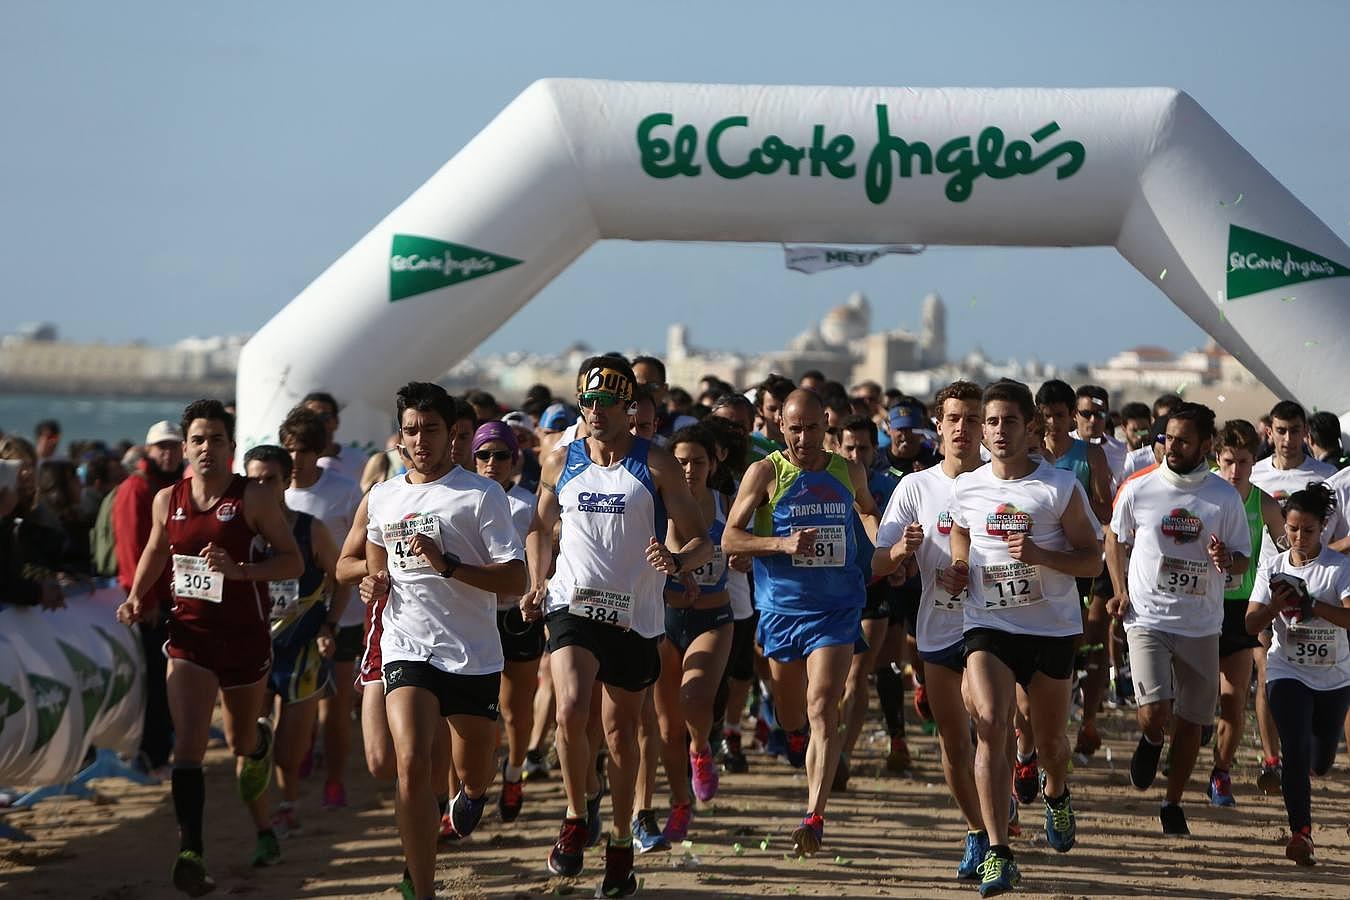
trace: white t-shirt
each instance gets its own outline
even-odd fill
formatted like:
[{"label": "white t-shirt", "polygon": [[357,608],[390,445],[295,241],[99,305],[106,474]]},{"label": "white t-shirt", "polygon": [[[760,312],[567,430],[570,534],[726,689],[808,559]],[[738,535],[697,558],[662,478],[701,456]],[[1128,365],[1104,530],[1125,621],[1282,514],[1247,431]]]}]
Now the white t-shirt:
[{"label": "white t-shirt", "polygon": [[[1270,495],[1283,507],[1291,494],[1306,487],[1310,481],[1327,481],[1338,473],[1334,466],[1317,460],[1305,453],[1302,463],[1294,469],[1275,469],[1273,456],[1260,460],[1254,465],[1250,480],[1255,485]],[[1345,534],[1345,525],[1342,511],[1339,507],[1328,517],[1322,538],[1324,545]],[[1276,555],[1278,551],[1267,533],[1263,538],[1259,562],[1264,563]]]},{"label": "white t-shirt", "polygon": [[371,454],[365,450],[355,446],[348,445],[340,447],[339,455],[335,457],[321,456],[317,464],[321,467],[334,470],[340,475],[359,484],[366,464]]},{"label": "white t-shirt", "polygon": [[[347,537],[362,496],[358,483],[342,476],[332,469],[320,469],[319,479],[308,488],[288,487],[285,492],[285,503],[289,509],[310,514],[326,526],[339,550]],[[363,622],[365,611],[362,602],[349,595],[338,627],[360,626]],[[339,590],[350,592],[350,586],[340,586]]]},{"label": "white t-shirt", "polygon": [[1119,483],[1123,483],[1136,473],[1153,465],[1157,462],[1153,448],[1153,444],[1150,442],[1134,450],[1127,451],[1122,467]]},{"label": "white t-shirt", "polygon": [[1337,541],[1345,537],[1350,531],[1350,467],[1340,470],[1327,480],[1328,485],[1333,488],[1337,500],[1335,512],[1333,516],[1337,521],[1335,527],[1328,523],[1329,542]]},{"label": "white t-shirt", "polygon": [[901,541],[906,526],[917,521],[924,529],[924,538],[916,553],[922,586],[915,637],[920,651],[929,653],[944,650],[962,640],[964,626],[963,612],[968,591],[955,598],[936,584],[936,573],[950,566],[950,537],[952,518],[948,508],[955,479],[948,476],[940,465],[905,476],[892,494],[883,513],[877,535],[877,548],[889,548]]},{"label": "white t-shirt", "polygon": [[[1350,643],[1347,639],[1347,630],[1317,617],[1305,622],[1295,622],[1290,614],[1282,612],[1272,622],[1273,639],[1267,656],[1267,683],[1284,678],[1292,678],[1315,690],[1334,690],[1350,685]],[[1289,562],[1289,551],[1282,551],[1260,566],[1249,602],[1268,606],[1271,602],[1270,577],[1277,573],[1285,573],[1303,579],[1311,596],[1322,603],[1340,607],[1350,594],[1350,558],[1323,547],[1317,558],[1303,566],[1296,566]]]},{"label": "white t-shirt", "polygon": [[[522,548],[526,547],[526,540],[536,507],[537,499],[535,495],[518,484],[514,484],[506,492],[513,525]],[[520,599],[519,595],[510,595],[498,594],[497,599],[498,611],[518,605]]]},{"label": "white t-shirt", "polygon": [[[1089,440],[1088,442],[1102,449],[1112,476],[1113,484],[1118,485],[1124,480],[1124,467],[1127,456],[1130,452],[1125,444],[1109,434],[1098,440]],[[1073,438],[1086,440],[1076,430],[1070,433]]]},{"label": "white t-shirt", "polygon": [[404,549],[413,530],[431,535],[441,550],[457,555],[464,564],[482,566],[524,558],[505,493],[497,483],[457,466],[437,481],[413,485],[404,475],[372,486],[368,502],[368,540],[388,550],[391,590],[382,618],[381,652],[385,663],[402,660],[425,661],[446,672],[471,675],[499,672],[503,667],[503,656],[496,621],[496,596],[453,578],[444,578],[420,557],[409,556]]},{"label": "white t-shirt", "polygon": [[732,609],[733,621],[741,621],[750,618],[754,613],[754,609],[748,573],[741,572],[729,567],[727,574],[727,589]]},{"label": "white t-shirt", "polygon": [[1052,637],[1071,636],[1082,632],[1081,602],[1074,577],[1049,567],[1027,565],[1011,559],[1002,535],[1015,532],[1028,533],[1040,548],[1064,552],[1072,549],[1060,523],[1071,501],[1082,503],[1086,516],[1092,518],[1086,495],[1073,472],[1053,468],[1043,462],[1021,479],[1001,479],[995,476],[991,464],[961,475],[954,482],[949,506],[954,523],[970,531],[970,594],[964,605],[964,630],[981,627],[1012,633]]},{"label": "white t-shirt", "polygon": [[1225,575],[1216,570],[1208,554],[1209,535],[1216,535],[1231,552],[1251,557],[1251,540],[1241,497],[1230,484],[1211,472],[1195,488],[1184,488],[1169,482],[1160,467],[1124,485],[1116,502],[1110,525],[1120,543],[1132,545],[1128,570],[1129,608],[1123,621],[1126,628],[1144,628],[1189,637],[1206,637],[1222,631]]}]

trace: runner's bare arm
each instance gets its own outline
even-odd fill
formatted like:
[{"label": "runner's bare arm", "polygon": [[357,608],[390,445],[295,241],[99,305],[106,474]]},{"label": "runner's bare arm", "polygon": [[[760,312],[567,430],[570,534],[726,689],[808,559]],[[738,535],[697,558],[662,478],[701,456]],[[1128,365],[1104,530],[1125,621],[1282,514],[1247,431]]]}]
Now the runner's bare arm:
[{"label": "runner's bare arm", "polygon": [[354,516],[352,525],[344,539],[339,559],[336,566],[336,577],[341,584],[355,584],[368,574],[366,553],[368,518],[368,505],[369,493],[362,498]]},{"label": "runner's bare arm", "polygon": [[[247,523],[271,546],[273,555],[265,560],[257,562],[234,561],[234,572],[227,563],[220,568],[224,577],[255,581],[267,581],[298,578],[304,573],[304,562],[282,508],[271,489],[251,480],[245,489],[244,502]],[[212,557],[205,549],[202,556]]]},{"label": "runner's bare arm", "polygon": [[1113,596],[1108,603],[1108,612],[1113,616],[1122,617],[1128,608],[1129,602],[1127,573],[1128,569],[1127,545],[1120,542],[1108,524],[1105,529],[1105,560],[1113,588]]},{"label": "runner's bare arm", "polygon": [[[1261,509],[1262,519],[1266,530],[1275,546],[1282,551],[1289,548],[1288,539],[1284,531],[1284,515],[1277,501],[1262,490]],[[1260,544],[1252,548],[1254,558],[1260,559]],[[1337,552],[1344,552],[1333,546]],[[1261,490],[1254,486],[1252,490]]]},{"label": "runner's bare arm", "polygon": [[144,601],[145,593],[159,578],[169,560],[170,548],[166,531],[166,524],[171,502],[172,487],[166,487],[157,493],[152,503],[152,524],[149,539],[138,561],[130,593],[126,602],[119,607],[118,618],[126,624],[152,619],[157,608]]},{"label": "runner's bare arm", "polygon": [[868,483],[867,474],[860,464],[849,460],[848,466],[854,493],[854,505],[870,541],[875,545],[878,530],[880,526],[880,512],[871,493]]},{"label": "runner's bare arm", "polygon": [[329,529],[321,522],[316,519],[311,523],[311,542],[315,559],[333,587],[333,593],[326,621],[335,628],[347,604],[350,592],[337,584],[335,572],[340,552]]},{"label": "runner's bare arm", "polygon": [[1108,461],[1101,447],[1094,444],[1089,444],[1087,454],[1090,472],[1089,478],[1091,511],[1103,525],[1110,521],[1112,508],[1111,474]]},{"label": "runner's bare arm", "polygon": [[542,607],[547,591],[547,583],[553,560],[555,533],[561,522],[561,509],[556,490],[556,486],[566,455],[554,452],[547,455],[542,462],[537,504],[526,540],[526,551],[528,575],[528,588],[521,597],[520,608],[525,621],[534,621],[542,616]]},{"label": "runner's bare arm", "polygon": [[702,515],[673,456],[666,450],[654,447],[649,451],[648,464],[656,487],[666,508],[676,539],[684,542],[671,552],[679,571],[691,571],[712,559],[713,549]]},{"label": "runner's bare arm", "polygon": [[742,481],[735,501],[728,515],[722,540],[723,551],[729,554],[735,553],[747,556],[765,556],[788,551],[783,537],[757,536],[750,533],[751,522],[756,510],[767,502],[774,475],[772,463],[761,459],[748,468]]}]

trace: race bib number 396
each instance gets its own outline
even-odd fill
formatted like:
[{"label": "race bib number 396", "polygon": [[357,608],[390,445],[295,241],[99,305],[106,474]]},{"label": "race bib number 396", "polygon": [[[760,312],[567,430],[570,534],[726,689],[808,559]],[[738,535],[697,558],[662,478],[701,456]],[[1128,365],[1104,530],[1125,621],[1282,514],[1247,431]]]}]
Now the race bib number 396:
[{"label": "race bib number 396", "polygon": [[798,567],[841,567],[846,564],[847,544],[845,525],[825,525],[792,528],[793,534],[813,527],[816,532],[816,538],[806,555],[795,554],[791,556],[792,565]]},{"label": "race bib number 396", "polygon": [[1334,627],[1318,627],[1314,625],[1291,625],[1287,631],[1286,660],[1301,666],[1314,667],[1328,667],[1336,665],[1338,661],[1338,634],[1341,630]]},{"label": "race bib number 396", "polygon": [[630,629],[632,624],[633,595],[625,593],[577,586],[574,590],[568,609],[570,613],[625,630]]},{"label": "race bib number 396", "polygon": [[414,534],[423,534],[433,538],[439,548],[439,521],[435,516],[423,515],[383,525],[381,531],[391,566],[401,571],[428,570],[433,567],[423,556],[412,552],[410,544]]},{"label": "race bib number 396", "polygon": [[986,608],[1010,608],[1023,607],[1041,602],[1044,598],[1040,567],[1016,561],[1006,563],[981,566],[981,581]]},{"label": "race bib number 396", "polygon": [[215,603],[221,603],[223,598],[224,574],[209,569],[205,558],[199,556],[177,555],[172,556],[174,593],[177,597],[195,599]]}]

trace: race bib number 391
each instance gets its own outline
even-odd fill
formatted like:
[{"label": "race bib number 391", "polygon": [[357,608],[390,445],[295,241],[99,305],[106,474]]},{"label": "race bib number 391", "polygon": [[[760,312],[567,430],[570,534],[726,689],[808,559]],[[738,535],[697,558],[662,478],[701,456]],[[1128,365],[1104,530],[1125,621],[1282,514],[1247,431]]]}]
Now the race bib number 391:
[{"label": "race bib number 391", "polygon": [[1208,562],[1180,559],[1167,556],[1163,556],[1159,564],[1156,581],[1156,588],[1161,592],[1179,596],[1193,596],[1204,597],[1207,592],[1211,567]]},{"label": "race bib number 391", "polygon": [[172,558],[174,593],[177,597],[195,599],[215,603],[221,603],[223,598],[224,574],[209,569],[205,558],[199,556],[175,555]]},{"label": "race bib number 391", "polygon": [[423,534],[433,538],[439,548],[439,522],[436,517],[423,515],[383,525],[381,530],[391,565],[401,571],[428,570],[433,567],[423,556],[412,552],[410,544],[414,534]]},{"label": "race bib number 391", "polygon": [[981,566],[981,581],[986,608],[1010,608],[1023,607],[1041,602],[1044,598],[1040,567],[1016,561],[1006,563]]},{"label": "race bib number 391", "polygon": [[569,613],[626,630],[630,629],[632,624],[633,595],[624,593],[584,587],[576,587],[568,607]]},{"label": "race bib number 391", "polygon": [[816,538],[807,555],[795,554],[790,558],[794,567],[841,567],[846,564],[847,544],[845,525],[825,525],[792,528],[792,534],[813,528],[816,532]]}]

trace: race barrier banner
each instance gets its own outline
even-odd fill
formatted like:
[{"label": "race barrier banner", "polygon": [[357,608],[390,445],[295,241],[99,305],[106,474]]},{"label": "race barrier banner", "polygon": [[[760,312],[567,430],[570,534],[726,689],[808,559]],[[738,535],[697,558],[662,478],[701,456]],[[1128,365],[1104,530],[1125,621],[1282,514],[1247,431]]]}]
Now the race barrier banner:
[{"label": "race barrier banner", "polygon": [[0,605],[0,784],[13,786],[58,785],[69,782],[79,773],[90,749],[134,756],[140,744],[146,693],[144,653],[137,635],[116,621],[115,610],[126,597],[116,586],[86,592],[68,592],[65,608],[57,610]]}]

